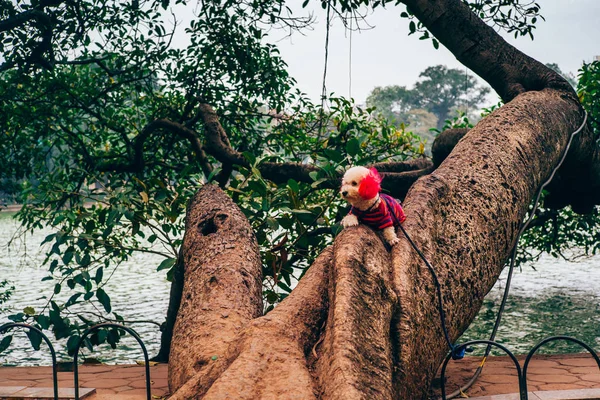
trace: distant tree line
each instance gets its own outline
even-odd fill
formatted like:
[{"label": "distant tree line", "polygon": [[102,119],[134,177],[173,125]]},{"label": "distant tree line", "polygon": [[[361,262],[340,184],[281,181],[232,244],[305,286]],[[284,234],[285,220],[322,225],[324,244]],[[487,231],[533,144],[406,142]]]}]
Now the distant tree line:
[{"label": "distant tree line", "polygon": [[[479,108],[485,101],[490,91],[489,86],[480,83],[474,75],[465,70],[449,68],[443,65],[437,65],[426,68],[419,76],[419,80],[411,90],[405,86],[395,85],[373,88],[366,100],[367,106],[376,108],[376,112],[393,123],[397,126],[403,125],[431,143],[434,134],[429,131],[434,127],[438,132],[442,130],[447,120],[457,116],[457,113],[464,113],[466,117],[472,120],[479,118]],[[573,87],[577,86],[576,77],[571,73],[564,73],[556,63],[549,63],[545,65],[563,76]]]}]

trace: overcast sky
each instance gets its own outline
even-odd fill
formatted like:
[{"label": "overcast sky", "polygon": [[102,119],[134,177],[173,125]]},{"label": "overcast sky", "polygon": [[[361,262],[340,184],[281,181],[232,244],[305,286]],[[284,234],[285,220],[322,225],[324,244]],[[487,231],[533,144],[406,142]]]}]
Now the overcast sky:
[{"label": "overcast sky", "polygon": [[[441,46],[439,50],[434,49],[430,40],[419,41],[416,35],[408,36],[408,21],[399,17],[403,8],[399,6],[386,9],[379,9],[366,20],[375,28],[352,34],[352,90],[351,95],[360,104],[364,102],[368,94],[375,86],[398,85],[412,86],[418,78],[419,73],[429,66],[440,64],[453,68],[464,68],[451,53]],[[505,35],[508,41],[527,54],[544,63],[556,63],[563,71],[575,73],[584,61],[589,62],[600,53],[600,0],[538,0],[545,22],[540,20],[534,32],[534,41],[525,36],[518,39]],[[271,31],[270,37],[280,48],[282,56],[289,66],[289,73],[298,80],[298,87],[316,101],[320,98],[323,74],[325,39],[325,10],[317,9],[315,15],[318,22],[312,31],[282,39],[282,32]],[[326,83],[327,91],[344,96],[349,96],[349,36],[340,21],[334,20],[330,32],[328,72]]]}]

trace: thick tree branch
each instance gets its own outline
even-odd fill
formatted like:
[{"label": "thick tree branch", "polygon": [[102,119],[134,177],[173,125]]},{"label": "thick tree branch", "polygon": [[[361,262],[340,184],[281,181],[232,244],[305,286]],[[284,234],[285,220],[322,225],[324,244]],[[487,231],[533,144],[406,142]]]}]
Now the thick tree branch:
[{"label": "thick tree branch", "polygon": [[[509,44],[492,29],[470,11],[469,7],[461,0],[402,0],[414,14],[457,58],[462,63],[488,82],[507,103],[521,93],[546,89],[556,89],[576,107],[580,109],[580,116],[569,121],[571,132],[575,131],[582,120],[582,110],[576,94],[571,86],[563,77],[539,62],[524,54]],[[596,144],[590,129],[586,129],[576,137],[565,162],[549,189],[552,193],[552,206],[558,208],[571,205],[576,212],[584,213],[592,211],[594,205],[600,204],[600,148]]]},{"label": "thick tree branch", "polygon": [[226,133],[222,126],[216,113],[210,105],[204,103],[199,105],[199,112],[205,131],[206,150],[218,160],[223,163],[234,164],[242,166],[249,166],[248,161],[239,153],[232,148]]},{"label": "thick tree branch", "polygon": [[568,82],[558,74],[537,61],[519,51],[509,44],[489,26],[471,12],[467,4],[460,0],[401,0],[411,11],[436,38],[455,55],[458,60],[490,84],[506,104],[519,94],[531,90],[540,90],[544,88],[552,88],[569,93],[576,98],[574,91]]},{"label": "thick tree branch", "polygon": [[397,299],[392,286],[391,276],[390,256],[381,240],[368,228],[363,225],[356,228],[344,230],[337,238],[334,247],[334,256],[329,288],[329,313],[325,333],[322,337],[322,345],[316,349],[317,358],[314,375],[319,385],[319,398],[334,399],[358,399],[362,398],[383,399],[393,399],[392,385],[393,367],[393,348],[389,331]]},{"label": "thick tree branch", "polygon": [[99,67],[106,72],[107,76],[112,77],[117,74],[111,70],[105,65],[104,61],[110,58],[109,56],[104,56],[106,57],[74,60],[68,61],[57,61],[56,64],[65,65],[84,65],[95,64]]},{"label": "thick tree branch", "polygon": [[470,130],[466,128],[457,128],[455,129],[449,129],[442,132],[434,139],[432,146],[432,155],[433,165],[437,168],[446,158],[451,152],[462,137]]},{"label": "thick tree branch", "polygon": [[[211,260],[212,251],[194,252],[199,261],[209,257],[205,262],[193,263],[195,270],[192,274],[201,274],[208,278],[214,275],[213,266],[222,265],[216,272],[230,277],[226,279],[209,280],[209,286],[198,291],[201,296],[209,290],[218,297],[205,295],[195,300],[202,315],[198,316],[191,312],[179,313],[176,329],[193,329],[195,337],[204,339],[197,346],[191,345],[184,334],[179,334],[181,339],[173,342],[173,352],[184,354],[191,359],[196,373],[175,391],[170,399],[179,400],[194,398],[216,399],[227,398],[245,399],[266,398],[314,398],[311,380],[306,361],[320,332],[327,311],[327,286],[332,254],[331,249],[326,249],[316,260],[291,294],[270,313],[234,330],[240,334],[231,342],[230,333],[223,330],[221,325],[231,323],[229,319],[234,309],[223,315],[223,308],[217,308],[219,294],[237,295],[240,289],[245,290],[245,285],[235,285],[236,276],[261,282],[260,266],[252,271],[246,271],[237,259],[236,230],[219,230],[214,234],[206,236],[198,244],[212,243],[223,250],[218,253],[219,260]],[[233,214],[242,214],[221,190],[213,186],[201,190],[188,210],[191,215],[210,215],[214,212]],[[197,287],[198,279],[186,274],[186,286],[191,290]],[[261,385],[260,393],[256,392],[255,383],[269,381],[269,385]],[[218,199],[226,205],[216,207],[212,199]],[[170,379],[170,390],[178,388]],[[213,313],[219,324],[211,323]],[[231,255],[235,257],[229,262],[225,259]],[[233,245],[218,245],[224,241]],[[195,223],[190,218],[189,223],[194,227]],[[178,364],[171,358],[171,365]],[[198,234],[192,233],[190,238]]]},{"label": "thick tree branch", "polygon": [[[420,158],[404,162],[386,163],[377,163],[372,165],[383,173],[384,179],[383,188],[393,195],[399,198],[404,198],[409,188],[419,177],[429,173],[433,170],[431,160]],[[241,154],[231,148],[226,133],[220,123],[216,113],[208,104],[201,104],[199,113],[204,124],[206,139],[206,150],[223,164],[235,164],[248,167],[249,163]],[[282,163],[272,162],[261,163],[258,167],[264,177],[276,183],[284,183],[291,179],[301,182],[312,183],[313,179],[309,174],[314,171],[318,171],[318,167],[307,164],[287,162]],[[339,185],[340,176],[323,183],[323,187],[336,189]]]},{"label": "thick tree branch", "polygon": [[[444,162],[431,174],[416,183],[411,189],[404,204],[408,217],[404,227],[435,268],[443,292],[447,326],[451,340],[456,340],[474,318],[486,294],[496,281],[513,246],[521,223],[535,192],[552,171],[565,147],[573,126],[582,121],[579,107],[559,91],[547,89],[522,94],[483,120],[462,139]],[[440,325],[436,294],[431,275],[406,241],[393,248],[394,281],[400,298],[400,313],[395,329],[397,337],[399,359],[395,379],[397,398],[425,398],[414,394],[421,388],[428,386],[440,362],[448,351]]]},{"label": "thick tree branch", "polygon": [[209,163],[197,133],[181,124],[164,119],[158,119],[147,124],[133,142],[133,149],[134,155],[133,160],[126,162],[106,162],[95,165],[95,169],[99,171],[141,172],[145,168],[144,146],[147,139],[157,130],[163,129],[175,134],[189,142],[197,160],[206,175],[209,175],[212,171],[212,167]]},{"label": "thick tree branch", "polygon": [[401,162],[383,162],[372,164],[371,167],[375,167],[379,172],[399,173],[404,172],[413,171],[430,168],[432,166],[432,162],[427,158],[422,157],[418,158]]},{"label": "thick tree branch", "polygon": [[[232,148],[227,135],[221,124],[217,115],[213,108],[207,104],[199,104],[199,113],[205,130],[206,142],[206,151],[223,164],[234,165],[249,167],[250,165],[243,155]],[[291,179],[301,182],[313,183],[313,179],[308,175],[314,171],[318,171],[317,167],[313,165],[287,162],[283,163],[269,162],[264,162],[259,165],[259,169],[264,177],[276,183],[283,183]]]},{"label": "thick tree branch", "polygon": [[383,190],[398,199],[403,201],[411,186],[421,177],[427,175],[434,171],[433,165],[422,169],[397,173],[383,173],[381,174],[383,178],[382,185]]}]

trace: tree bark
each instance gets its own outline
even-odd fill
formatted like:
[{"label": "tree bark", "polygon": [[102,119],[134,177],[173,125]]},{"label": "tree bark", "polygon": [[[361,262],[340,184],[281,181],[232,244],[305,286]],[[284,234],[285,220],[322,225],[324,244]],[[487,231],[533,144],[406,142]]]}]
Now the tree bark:
[{"label": "tree bark", "polygon": [[[572,131],[582,119],[580,109],[569,99],[565,99],[558,90],[547,89],[542,91],[524,93],[482,121],[458,142],[454,150],[434,172],[416,183],[411,189],[404,204],[408,217],[404,227],[436,269],[443,293],[446,322],[451,340],[456,340],[474,318],[482,303],[484,297],[496,281],[513,246],[522,220],[537,189],[549,175],[558,161]],[[449,350],[441,330],[435,290],[430,274],[405,241],[393,251],[394,282],[398,292],[400,305],[395,332],[399,356],[398,373],[395,379],[396,398],[407,399],[417,393],[422,397],[438,366]]]},{"label": "tree bark", "polygon": [[263,313],[261,266],[257,243],[249,223],[240,210],[233,206],[232,200],[212,185],[206,185],[191,200],[186,218],[186,231],[182,247],[184,267],[184,286],[177,319],[174,327],[170,353],[169,386],[173,391],[179,388],[205,366],[216,360],[224,354],[229,344],[236,339],[238,332],[249,322]]},{"label": "tree bark", "polygon": [[[246,323],[237,333],[236,340],[228,341],[229,346],[218,353],[219,357],[202,366],[184,385],[178,388],[170,383],[170,390],[174,393],[171,399],[214,398],[218,399],[227,398],[245,399],[268,398],[315,398],[315,390],[308,367],[307,360],[314,352],[313,348],[325,319],[328,299],[327,294],[328,275],[332,257],[331,249],[327,249],[317,259],[292,293],[274,310],[262,317]],[[222,331],[210,325],[195,323],[190,314],[180,314],[175,328],[176,336],[183,339],[172,343],[173,352],[195,351],[195,344],[185,341],[185,332],[176,332],[189,327],[196,330],[198,336],[211,336]],[[200,351],[186,357],[205,359],[216,353],[211,346],[200,346]],[[227,197],[221,191],[214,189],[210,196]],[[220,318],[219,310],[208,310],[213,314],[213,318]],[[195,282],[194,278],[185,277],[191,286]],[[228,209],[235,210],[235,206],[231,202]],[[177,360],[171,359],[170,366],[175,364]]]}]

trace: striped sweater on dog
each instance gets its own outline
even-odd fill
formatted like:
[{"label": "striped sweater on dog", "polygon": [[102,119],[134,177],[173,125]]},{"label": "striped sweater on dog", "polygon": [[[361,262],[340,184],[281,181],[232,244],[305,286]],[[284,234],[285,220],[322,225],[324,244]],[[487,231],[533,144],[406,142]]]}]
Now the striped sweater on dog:
[{"label": "striped sweater on dog", "polygon": [[396,226],[404,222],[406,218],[406,216],[401,206],[397,200],[390,196],[382,193],[379,194],[381,199],[377,207],[363,211],[355,207],[351,207],[350,213],[356,216],[359,220],[361,222],[375,229],[383,229],[392,226]]}]

